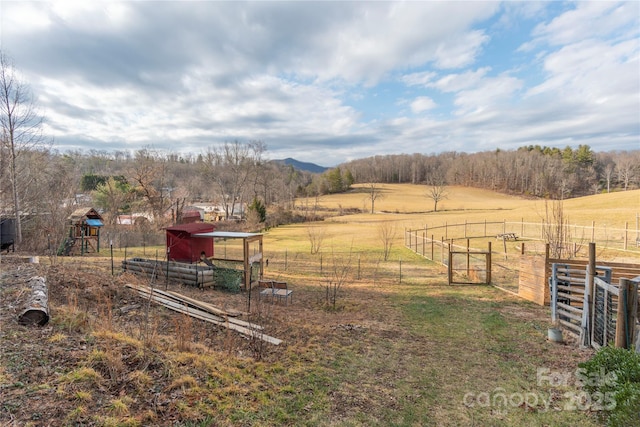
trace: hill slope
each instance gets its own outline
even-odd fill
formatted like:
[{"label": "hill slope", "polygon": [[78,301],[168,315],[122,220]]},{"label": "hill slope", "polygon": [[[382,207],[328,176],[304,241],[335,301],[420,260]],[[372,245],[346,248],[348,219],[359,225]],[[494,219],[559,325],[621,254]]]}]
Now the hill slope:
[{"label": "hill slope", "polygon": [[287,158],[280,160],[274,160],[274,162],[280,163],[286,165],[290,165],[299,170],[314,173],[322,173],[329,169],[327,168],[313,163],[303,162],[296,160],[292,158]]}]

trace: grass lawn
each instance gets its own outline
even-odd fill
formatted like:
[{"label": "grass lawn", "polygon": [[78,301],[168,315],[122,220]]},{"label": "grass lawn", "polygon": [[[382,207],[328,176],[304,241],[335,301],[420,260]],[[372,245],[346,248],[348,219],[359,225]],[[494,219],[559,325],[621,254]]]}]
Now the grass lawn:
[{"label": "grass lawn", "polygon": [[[61,259],[32,273],[46,274],[50,286],[51,322],[44,329],[19,326],[15,319],[29,269],[9,267],[4,257],[0,279],[0,408],[0,425],[67,425],[130,426],[480,426],[601,426],[599,415],[573,399],[580,391],[575,384],[575,368],[593,354],[592,350],[546,341],[550,318],[549,308],[538,306],[490,286],[447,285],[446,270],[404,248],[402,230],[408,225],[500,216],[500,220],[520,220],[526,213],[535,217],[535,202],[478,190],[451,189],[450,198],[442,204],[443,212],[432,213],[420,186],[385,186],[385,197],[376,204],[384,213],[335,216],[320,222],[276,227],[264,233],[264,256],[270,260],[265,277],[287,281],[294,293],[292,305],[258,302],[255,290],[251,301],[251,320],[263,325],[265,333],[284,340],[278,347],[151,305],[122,285],[137,279],[124,275],[112,276],[108,258]],[[613,224],[632,220],[637,205],[622,212],[620,206],[639,191],[565,202],[569,213],[588,220],[605,217]],[[213,289],[203,290],[172,284],[169,288],[218,306],[246,310],[249,293],[232,294]],[[398,228],[388,261],[383,259],[378,225],[392,220]],[[326,209],[363,205],[363,194],[356,192],[321,199]],[[323,239],[318,254],[310,254],[310,229]],[[327,304],[327,290],[337,286],[336,305]],[[147,258],[153,258],[157,248],[145,248]],[[592,205],[599,207],[590,214],[583,211]],[[130,249],[128,256],[146,254]]]}]

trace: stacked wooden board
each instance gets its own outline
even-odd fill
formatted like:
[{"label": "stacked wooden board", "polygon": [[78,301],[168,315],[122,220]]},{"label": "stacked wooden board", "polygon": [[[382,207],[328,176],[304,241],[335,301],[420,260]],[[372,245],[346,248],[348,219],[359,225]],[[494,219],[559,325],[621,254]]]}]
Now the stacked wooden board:
[{"label": "stacked wooden board", "polygon": [[169,262],[158,260],[154,260],[139,258],[133,258],[122,261],[122,270],[149,278],[153,281],[167,280],[201,288],[217,286],[221,286],[229,290],[239,291],[242,278],[243,272],[232,269],[175,262]]},{"label": "stacked wooden board", "polygon": [[161,305],[174,311],[188,315],[194,318],[228,328],[237,332],[251,339],[259,339],[278,346],[283,340],[264,334],[263,327],[254,323],[242,320],[237,318],[241,313],[236,311],[222,309],[205,302],[196,300],[181,294],[174,292],[161,290],[145,286],[139,286],[131,284],[126,284],[127,287],[136,290],[140,296]]}]

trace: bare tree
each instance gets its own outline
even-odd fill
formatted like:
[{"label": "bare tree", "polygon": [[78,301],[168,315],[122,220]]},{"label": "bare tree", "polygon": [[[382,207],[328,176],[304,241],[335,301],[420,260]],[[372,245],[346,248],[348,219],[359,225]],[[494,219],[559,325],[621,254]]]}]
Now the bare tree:
[{"label": "bare tree", "polygon": [[370,202],[371,210],[371,214],[374,214],[375,212],[374,208],[376,200],[383,198],[382,187],[379,183],[372,182],[365,185],[365,188],[368,194],[367,198]]},{"label": "bare tree", "polygon": [[571,258],[573,252],[570,247],[571,239],[571,232],[569,222],[564,213],[562,200],[555,200],[551,202],[545,200],[545,220],[543,230],[543,234],[547,243],[549,243],[550,249],[550,255],[554,258]]},{"label": "bare tree", "polygon": [[606,182],[607,193],[609,193],[611,188],[611,182],[614,174],[615,168],[615,164],[613,163],[609,163],[605,166],[604,171],[604,175]]},{"label": "bare tree", "polygon": [[134,161],[131,166],[128,172],[128,181],[134,186],[133,190],[143,198],[144,202],[151,210],[157,228],[165,224],[163,216],[171,204],[171,188],[167,186],[165,170],[166,162],[158,153],[147,149],[143,149],[136,152]]},{"label": "bare tree", "polygon": [[310,254],[317,254],[321,249],[322,245],[326,232],[326,227],[316,226],[311,226],[307,228],[307,233],[309,240],[311,249],[310,250]]},{"label": "bare tree", "polygon": [[344,253],[332,253],[330,268],[329,272],[326,275],[326,302],[335,312],[338,296],[347,279],[352,267],[353,253],[353,248],[350,248],[349,253],[345,255]]},{"label": "bare tree", "polygon": [[21,176],[18,166],[18,158],[22,153],[41,146],[44,142],[42,131],[43,117],[37,113],[28,85],[20,80],[12,63],[7,56],[0,51],[0,137],[2,145],[8,155],[8,177],[10,184],[12,199],[13,211],[15,218],[15,243],[19,245],[22,241],[21,203],[19,188]]},{"label": "bare tree", "polygon": [[384,221],[379,224],[378,229],[379,236],[381,241],[383,245],[383,256],[385,261],[387,261],[389,257],[393,243],[396,237],[397,233],[396,227],[394,222],[388,221]]},{"label": "bare tree", "polygon": [[636,160],[629,153],[625,156],[621,156],[618,160],[616,164],[616,168],[617,174],[619,181],[623,184],[623,188],[626,192],[628,190],[630,185],[634,180],[637,166]]},{"label": "bare tree", "polygon": [[427,197],[432,200],[433,200],[434,204],[434,212],[437,212],[437,206],[439,202],[447,198],[448,196],[447,190],[445,185],[441,184],[432,184],[429,188],[427,192]]},{"label": "bare tree", "polygon": [[262,155],[266,149],[265,144],[259,141],[250,142],[246,144],[235,141],[231,143],[226,143],[220,148],[210,148],[203,158],[205,179],[211,180],[217,188],[218,195],[222,200],[224,206],[226,219],[235,214],[237,204],[241,204],[245,201],[246,191],[252,175],[256,173],[261,161]]}]

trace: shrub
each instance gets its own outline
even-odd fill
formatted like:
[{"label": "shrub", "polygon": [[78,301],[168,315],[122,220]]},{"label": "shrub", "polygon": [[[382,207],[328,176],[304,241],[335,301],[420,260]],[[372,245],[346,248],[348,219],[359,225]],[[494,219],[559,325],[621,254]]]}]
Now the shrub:
[{"label": "shrub", "polygon": [[601,403],[608,414],[607,425],[612,427],[636,425],[640,425],[640,355],[631,350],[607,346],[600,349],[590,360],[579,365],[584,381],[584,389],[589,393],[592,402]]}]

